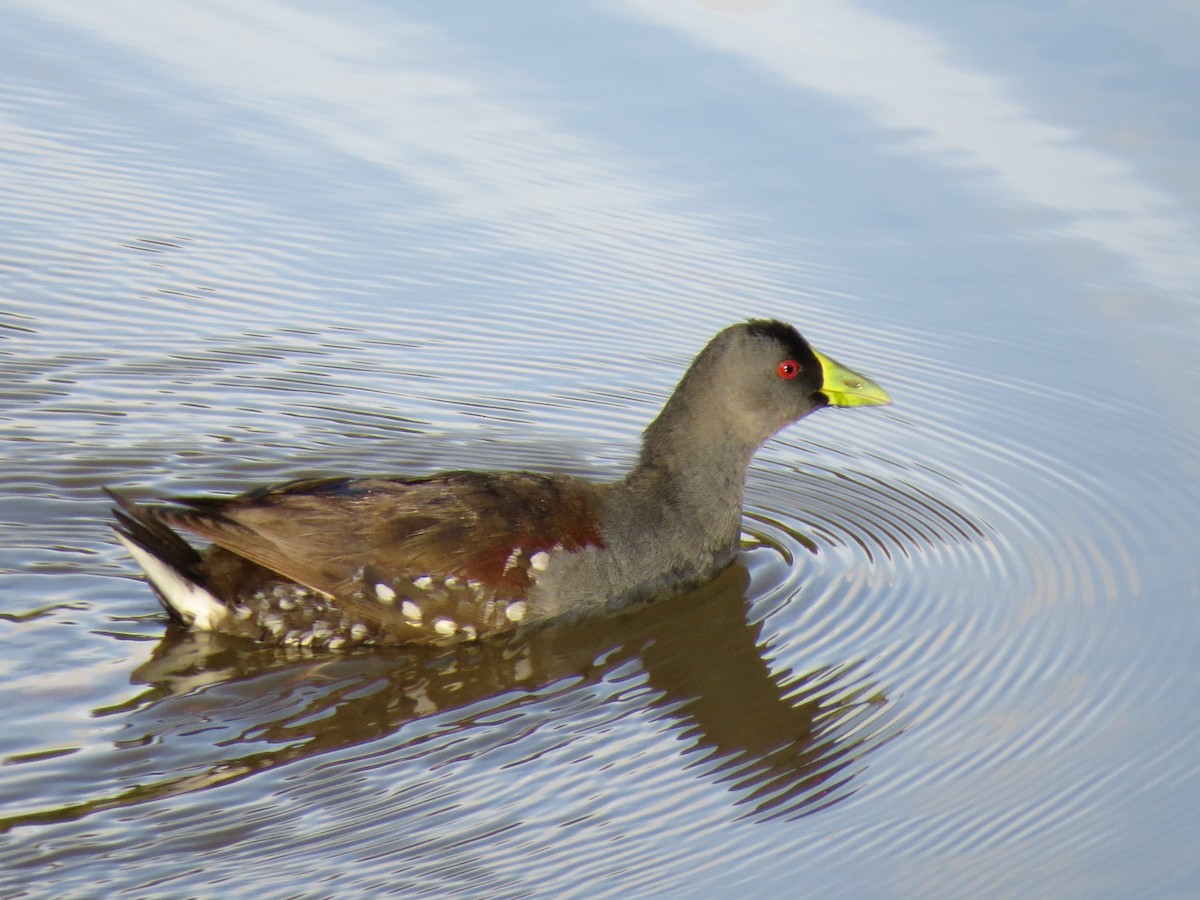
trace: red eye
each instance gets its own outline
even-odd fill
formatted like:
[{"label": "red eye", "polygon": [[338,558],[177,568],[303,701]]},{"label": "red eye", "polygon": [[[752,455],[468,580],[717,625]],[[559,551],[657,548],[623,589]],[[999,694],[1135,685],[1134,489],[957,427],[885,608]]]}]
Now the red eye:
[{"label": "red eye", "polygon": [[780,362],[777,368],[777,372],[780,377],[789,380],[794,378],[800,373],[800,366],[796,361],[789,359]]}]

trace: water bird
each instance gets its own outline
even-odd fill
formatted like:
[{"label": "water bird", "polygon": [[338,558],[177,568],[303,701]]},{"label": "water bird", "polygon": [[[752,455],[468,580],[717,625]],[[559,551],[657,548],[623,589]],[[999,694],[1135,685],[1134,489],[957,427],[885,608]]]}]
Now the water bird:
[{"label": "water bird", "polygon": [[[334,650],[372,644],[445,644],[479,639],[565,617],[599,615],[694,587],[729,567],[739,550],[744,487],[752,456],[770,436],[820,408],[886,405],[892,400],[882,387],[811,348],[795,327],[775,320],[752,320],[720,330],[692,362],[658,416],[645,429],[637,462],[621,479],[602,483],[567,475],[512,471],[451,471],[424,477],[340,477],[298,481],[224,498],[184,498],[141,504],[111,490],[118,538],[142,569],[170,618],[191,629],[221,632],[272,643]],[[182,534],[198,536],[210,545],[198,550]]]}]

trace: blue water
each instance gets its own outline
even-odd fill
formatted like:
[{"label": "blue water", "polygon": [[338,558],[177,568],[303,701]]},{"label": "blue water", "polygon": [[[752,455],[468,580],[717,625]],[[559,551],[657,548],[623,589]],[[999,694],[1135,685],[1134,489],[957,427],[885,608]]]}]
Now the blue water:
[{"label": "blue water", "polygon": [[[1194,553],[1200,518],[1200,109],[1200,13],[1181,5],[673,2],[474,6],[8,2],[0,7],[0,701],[0,883],[6,896],[466,896],[1193,897],[1200,877],[1194,846],[1200,800],[1200,566]],[[142,496],[231,491],[308,475],[522,467],[614,478],[689,359],[718,328],[755,315],[793,321],[818,348],[880,381],[896,399],[889,409],[819,413],[768,443],[750,473],[743,559],[710,587],[623,619],[437,654],[398,650],[312,655],[175,632],[108,531],[104,484]]]}]

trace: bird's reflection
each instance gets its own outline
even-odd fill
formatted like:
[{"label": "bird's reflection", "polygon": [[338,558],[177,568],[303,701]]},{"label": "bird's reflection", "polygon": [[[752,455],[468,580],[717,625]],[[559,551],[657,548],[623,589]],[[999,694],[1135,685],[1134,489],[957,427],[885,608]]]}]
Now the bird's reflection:
[{"label": "bird's reflection", "polygon": [[848,797],[866,754],[898,732],[894,707],[868,675],[855,665],[824,667],[801,674],[772,671],[759,647],[761,624],[747,622],[747,569],[739,564],[702,589],[619,617],[554,626],[534,633],[443,650],[382,650],[288,658],[287,651],[220,636],[172,630],[132,679],[151,688],[124,707],[137,744],[156,742],[169,733],[194,730],[199,716],[231,757],[163,793],[191,790],[322,753],[379,739],[422,717],[461,711],[469,720],[473,704],[516,706],[533,702],[552,684],[597,684],[620,668],[637,665],[652,690],[645,702],[680,729],[685,763],[704,777],[724,782],[751,818],[797,817]]}]

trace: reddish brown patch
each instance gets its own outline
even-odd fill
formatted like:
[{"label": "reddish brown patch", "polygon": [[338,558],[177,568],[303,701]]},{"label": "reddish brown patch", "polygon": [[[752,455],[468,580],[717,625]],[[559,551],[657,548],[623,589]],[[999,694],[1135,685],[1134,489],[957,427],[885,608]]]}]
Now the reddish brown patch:
[{"label": "reddish brown patch", "polygon": [[[503,541],[481,549],[467,558],[461,567],[461,576],[489,585],[500,597],[523,597],[532,584],[529,572],[530,558],[539,551],[550,552],[557,546],[568,552],[576,552],[591,546],[603,548],[605,544],[600,534],[595,516],[590,515],[575,520],[573,530],[552,534],[528,534],[506,535]],[[515,565],[509,568],[508,563],[516,548],[522,551]]]}]

